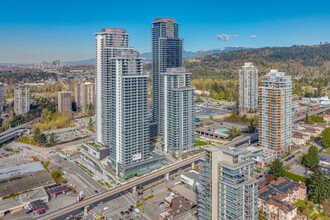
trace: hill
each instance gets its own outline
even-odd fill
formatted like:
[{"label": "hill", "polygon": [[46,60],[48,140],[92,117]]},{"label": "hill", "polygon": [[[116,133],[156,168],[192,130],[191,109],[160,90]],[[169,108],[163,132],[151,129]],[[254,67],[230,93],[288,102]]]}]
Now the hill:
[{"label": "hill", "polygon": [[253,62],[255,66],[259,69],[259,74],[263,75],[269,72],[270,69],[277,69],[293,76],[314,77],[322,76],[329,77],[330,75],[330,44],[326,45],[308,46],[276,47],[270,47],[255,49],[251,49],[223,52],[203,55],[186,59],[184,64],[187,69],[193,73],[193,78],[196,79],[206,78],[223,79],[238,79],[238,69],[246,62]]},{"label": "hill", "polygon": [[[234,47],[226,47],[219,49],[204,50],[200,50],[195,52],[189,51],[183,51],[183,58],[187,58],[196,56],[205,55],[203,54],[218,53],[227,51],[231,51],[240,50],[248,49],[250,48],[241,47],[238,46]],[[145,52],[147,53],[143,53],[139,56],[146,58],[148,60],[152,60],[152,53],[150,52]]]}]

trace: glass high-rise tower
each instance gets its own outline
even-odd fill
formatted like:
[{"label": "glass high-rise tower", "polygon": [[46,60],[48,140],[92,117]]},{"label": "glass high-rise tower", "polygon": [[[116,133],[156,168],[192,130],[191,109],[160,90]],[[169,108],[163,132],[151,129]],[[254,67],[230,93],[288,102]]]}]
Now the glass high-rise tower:
[{"label": "glass high-rise tower", "polygon": [[152,89],[153,101],[152,103],[153,107],[153,121],[158,123],[157,129],[157,133],[161,135],[163,134],[163,123],[164,106],[162,105],[164,97],[164,85],[162,85],[161,77],[161,73],[165,73],[168,68],[182,67],[182,47],[183,39],[179,38],[178,33],[178,27],[179,23],[174,22],[174,18],[166,17],[160,17],[155,19],[152,23],[152,62],[153,64],[152,71],[153,91]]},{"label": "glass high-rise tower", "polygon": [[128,38],[129,34],[124,29],[116,28],[103,28],[101,32],[95,34],[96,36],[96,86],[95,84],[96,92],[96,98],[95,104],[96,114],[96,142],[101,143],[105,145],[110,145],[110,137],[111,133],[110,131],[111,121],[109,120],[111,112],[111,103],[109,99],[110,89],[111,89],[110,84],[111,83],[109,71],[110,65],[110,58],[114,57],[117,50],[130,48],[128,46]]},{"label": "glass high-rise tower", "polygon": [[239,93],[238,100],[239,114],[242,115],[243,113],[252,112],[256,112],[258,107],[258,69],[250,62],[246,62],[239,70]]},{"label": "glass high-rise tower", "polygon": [[256,162],[252,159],[254,154],[244,148],[238,147],[230,147],[223,145],[217,145],[219,146],[205,148],[205,158],[202,166],[201,177],[201,185],[198,191],[198,220],[217,220],[222,219],[245,220],[258,220],[258,180],[255,179],[253,175],[253,167]]}]

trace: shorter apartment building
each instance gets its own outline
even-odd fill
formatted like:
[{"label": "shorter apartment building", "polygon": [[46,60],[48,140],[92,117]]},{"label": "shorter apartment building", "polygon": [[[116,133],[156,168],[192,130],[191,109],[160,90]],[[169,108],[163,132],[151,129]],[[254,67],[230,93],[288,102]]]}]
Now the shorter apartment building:
[{"label": "shorter apartment building", "polygon": [[76,83],[75,86],[75,101],[77,105],[77,108],[83,111],[85,111],[88,105],[93,104],[94,104],[95,94],[95,84],[90,82],[86,82],[82,83]]},{"label": "shorter apartment building", "polygon": [[306,199],[307,193],[307,188],[305,183],[301,182],[297,183],[292,181],[293,180],[287,178],[279,177],[278,179],[270,182],[270,184],[259,189],[259,203],[258,201],[259,209],[264,213],[266,213],[269,219],[278,220],[292,220],[303,219],[303,216],[297,215],[297,207],[293,204],[300,200]]},{"label": "shorter apartment building", "polygon": [[27,86],[16,86],[14,90],[14,113],[17,115],[23,115],[29,111],[30,109],[30,88]]},{"label": "shorter apartment building", "polygon": [[58,92],[58,110],[60,113],[64,113],[71,112],[72,110],[72,92],[62,91],[60,92]]}]

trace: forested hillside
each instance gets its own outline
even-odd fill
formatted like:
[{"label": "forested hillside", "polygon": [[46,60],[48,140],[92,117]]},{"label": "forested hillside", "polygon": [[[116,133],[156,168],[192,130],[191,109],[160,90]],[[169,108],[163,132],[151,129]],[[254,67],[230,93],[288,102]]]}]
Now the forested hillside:
[{"label": "forested hillside", "polygon": [[193,78],[196,79],[206,78],[219,79],[238,79],[238,69],[246,62],[253,62],[255,66],[259,69],[259,75],[263,75],[269,72],[270,69],[277,69],[293,76],[309,77],[330,76],[330,44],[326,45],[308,46],[276,47],[271,47],[255,49],[251,49],[210,54],[189,58],[185,60],[185,67],[193,73]]}]

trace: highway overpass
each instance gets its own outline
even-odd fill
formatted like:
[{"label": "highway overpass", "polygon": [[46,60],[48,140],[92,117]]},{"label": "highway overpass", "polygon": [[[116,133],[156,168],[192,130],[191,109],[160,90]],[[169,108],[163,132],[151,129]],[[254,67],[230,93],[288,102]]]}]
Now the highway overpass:
[{"label": "highway overpass", "polygon": [[5,131],[0,133],[0,145],[1,145],[8,142],[9,141],[16,139],[24,134],[26,130],[26,125],[21,125],[16,127],[10,128],[9,129]]},{"label": "highway overpass", "polygon": [[192,156],[184,160],[178,161],[172,164],[153,171],[152,172],[141,177],[137,177],[131,180],[126,182],[119,186],[111,189],[103,193],[98,194],[92,197],[90,197],[84,200],[62,208],[59,210],[45,214],[39,218],[40,220],[57,219],[64,219],[68,215],[78,210],[83,209],[90,204],[96,203],[104,199],[121,192],[142,184],[146,182],[154,179],[163,175],[167,176],[171,172],[180,169],[180,168],[196,162],[203,158],[204,158],[205,153],[203,152]]},{"label": "highway overpass", "polygon": [[[312,112],[308,112],[309,116],[311,117],[311,116],[323,113],[327,111],[330,111],[330,107],[326,107],[328,108],[323,108]],[[293,123],[298,123],[296,122],[303,121],[305,119],[306,115],[302,115],[304,116],[300,116],[298,117],[293,119]]]}]

